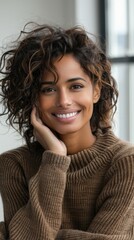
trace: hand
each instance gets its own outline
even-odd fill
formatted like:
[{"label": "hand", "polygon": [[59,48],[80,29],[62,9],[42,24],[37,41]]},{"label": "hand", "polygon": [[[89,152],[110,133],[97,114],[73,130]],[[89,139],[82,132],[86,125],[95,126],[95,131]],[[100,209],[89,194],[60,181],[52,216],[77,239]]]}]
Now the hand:
[{"label": "hand", "polygon": [[56,137],[52,131],[46,126],[44,125],[42,121],[39,117],[39,115],[37,111],[36,107],[34,107],[31,113],[31,124],[33,125],[34,129],[34,135],[39,143],[44,147],[44,149],[53,151],[54,153],[66,156],[67,154],[67,149],[64,143]]}]

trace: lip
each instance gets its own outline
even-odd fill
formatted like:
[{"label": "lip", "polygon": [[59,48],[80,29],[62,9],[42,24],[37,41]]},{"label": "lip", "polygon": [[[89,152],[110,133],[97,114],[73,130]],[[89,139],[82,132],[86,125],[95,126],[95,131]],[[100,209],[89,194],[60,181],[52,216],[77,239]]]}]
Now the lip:
[{"label": "lip", "polygon": [[[68,123],[75,120],[81,111],[82,110],[76,110],[78,111],[75,110],[71,111],[73,110],[69,111],[64,111],[60,112],[62,111],[59,112],[59,111],[51,115],[53,115],[55,119],[56,120],[60,122],[64,122]],[[75,115],[67,117],[60,117],[56,115],[59,114],[57,115],[63,114],[61,115],[67,114],[71,114],[72,113],[77,113]]]},{"label": "lip", "polygon": [[72,109],[70,110],[59,110],[54,113],[52,113],[52,115],[63,114],[69,114],[75,112],[80,112],[81,110]]}]

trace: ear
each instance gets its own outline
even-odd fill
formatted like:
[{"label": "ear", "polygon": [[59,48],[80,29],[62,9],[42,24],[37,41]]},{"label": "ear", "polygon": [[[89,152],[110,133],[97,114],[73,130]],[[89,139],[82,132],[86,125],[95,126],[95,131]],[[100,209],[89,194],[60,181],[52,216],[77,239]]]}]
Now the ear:
[{"label": "ear", "polygon": [[101,92],[101,88],[99,84],[95,84],[94,88],[93,97],[93,102],[96,103],[97,103],[100,97]]}]

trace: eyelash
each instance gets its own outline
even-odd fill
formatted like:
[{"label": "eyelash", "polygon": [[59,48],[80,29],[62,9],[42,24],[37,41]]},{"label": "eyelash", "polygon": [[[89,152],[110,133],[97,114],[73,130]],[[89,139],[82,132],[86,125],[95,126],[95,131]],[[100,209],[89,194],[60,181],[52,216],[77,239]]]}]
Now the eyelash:
[{"label": "eyelash", "polygon": [[[46,94],[50,94],[56,91],[56,88],[50,87],[46,87],[44,88],[43,88],[39,91],[42,93]],[[69,88],[71,89],[75,91],[75,90],[78,91],[84,87],[83,85],[79,84],[74,84]]]},{"label": "eyelash", "polygon": [[57,90],[51,87],[46,87],[41,89],[41,93],[44,93],[48,94]]},{"label": "eyelash", "polygon": [[73,86],[72,84],[72,89],[78,90],[84,87],[83,85],[79,84],[74,84]]}]

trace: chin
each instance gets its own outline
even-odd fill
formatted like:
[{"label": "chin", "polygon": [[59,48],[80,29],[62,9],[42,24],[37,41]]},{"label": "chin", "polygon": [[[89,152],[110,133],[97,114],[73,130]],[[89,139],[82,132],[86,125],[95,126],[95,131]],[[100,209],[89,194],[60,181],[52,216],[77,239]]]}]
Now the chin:
[{"label": "chin", "polygon": [[57,131],[57,134],[62,136],[65,135],[71,134],[75,133],[79,131],[78,129],[73,129],[75,128],[72,129],[68,130],[70,129],[66,130],[60,130],[62,129],[58,130],[54,130],[56,133]]}]

